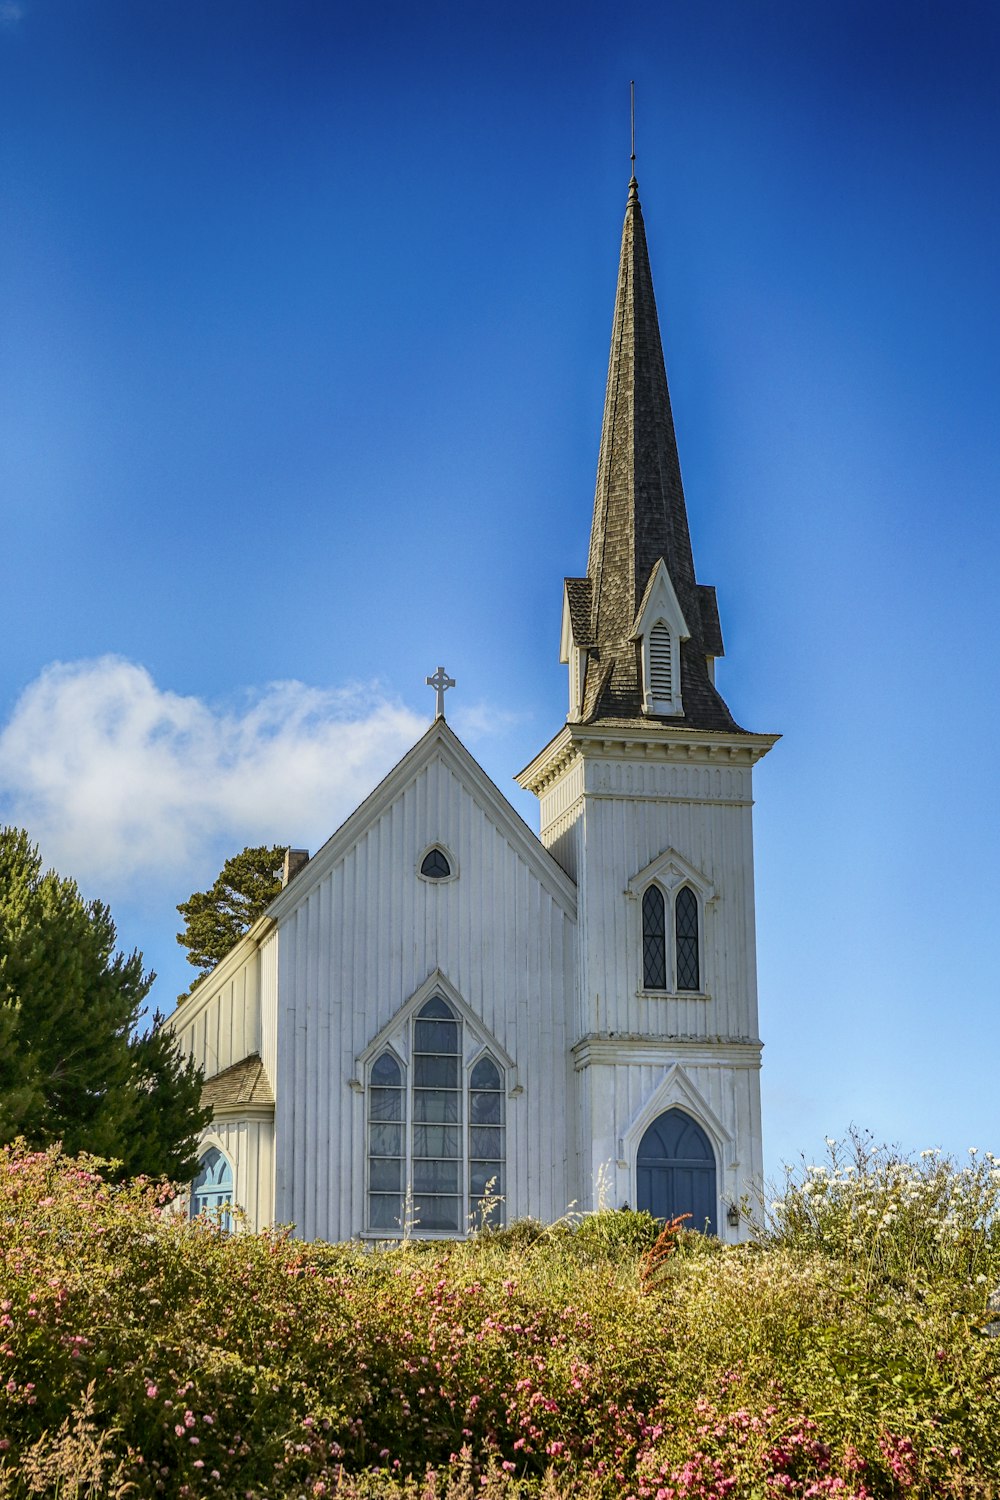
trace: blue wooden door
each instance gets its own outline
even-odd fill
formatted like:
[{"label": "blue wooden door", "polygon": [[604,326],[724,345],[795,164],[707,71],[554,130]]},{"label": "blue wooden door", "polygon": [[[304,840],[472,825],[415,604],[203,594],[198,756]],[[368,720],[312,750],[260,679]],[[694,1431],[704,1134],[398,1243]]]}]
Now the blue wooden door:
[{"label": "blue wooden door", "polygon": [[690,1116],[675,1107],[659,1116],[647,1129],[640,1142],[637,1158],[637,1206],[662,1221],[686,1213],[692,1214],[687,1226],[714,1235],[717,1194],[715,1155],[706,1133]]}]

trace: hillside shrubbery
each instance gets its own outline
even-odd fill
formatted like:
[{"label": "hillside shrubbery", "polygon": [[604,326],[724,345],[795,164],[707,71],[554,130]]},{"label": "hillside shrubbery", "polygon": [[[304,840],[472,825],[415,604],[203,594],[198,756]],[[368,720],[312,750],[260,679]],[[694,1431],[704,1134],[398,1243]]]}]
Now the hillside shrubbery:
[{"label": "hillside shrubbery", "polygon": [[304,1244],[282,1235],[232,1234],[164,1212],[165,1190],[156,1184],[108,1185],[93,1162],[10,1150],[0,1156],[0,1496],[316,1496],[503,1497],[541,1495],[676,1500],[757,1497],[986,1497],[999,1494],[1000,1342],[988,1336],[987,1296],[1000,1280],[999,1171],[990,1158],[959,1168],[932,1155],[913,1162],[860,1148],[792,1178],[756,1243],[733,1249],[684,1231],[652,1249],[657,1227],[639,1214],[590,1215],[580,1228],[520,1226],[461,1245],[411,1244],[383,1252]]}]

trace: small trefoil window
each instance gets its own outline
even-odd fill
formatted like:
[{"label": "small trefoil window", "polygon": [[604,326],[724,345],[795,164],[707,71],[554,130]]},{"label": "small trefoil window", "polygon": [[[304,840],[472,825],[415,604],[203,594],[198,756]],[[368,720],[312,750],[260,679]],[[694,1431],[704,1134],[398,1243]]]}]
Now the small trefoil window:
[{"label": "small trefoil window", "polygon": [[450,863],[442,850],[434,846],[424,857],[420,867],[420,874],[429,879],[445,879],[451,876]]}]

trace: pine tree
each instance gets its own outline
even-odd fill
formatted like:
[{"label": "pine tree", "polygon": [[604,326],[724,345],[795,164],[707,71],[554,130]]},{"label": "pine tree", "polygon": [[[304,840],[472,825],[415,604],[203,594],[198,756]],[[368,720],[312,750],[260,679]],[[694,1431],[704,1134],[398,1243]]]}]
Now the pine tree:
[{"label": "pine tree", "polygon": [[[177,935],[177,942],[188,949],[188,961],[201,971],[192,984],[192,991],[229,951],[263,912],[281,889],[281,875],[286,845],[248,847],[228,860],[209,891],[195,893],[176,908],[186,923],[184,932]],[[185,993],[177,998],[182,1001],[188,997]]]},{"label": "pine tree", "polygon": [[201,1073],[181,1054],[171,1032],[138,1033],[140,1012],[154,976],[143,971],[142,954],[116,952],[116,930],[108,907],[98,901],[85,902],[74,881],[44,871],[38,851],[24,830],[3,827],[0,831],[0,1142],[22,1136],[35,1147],[61,1140],[69,1153],[84,1151],[122,1162],[122,1171],[182,1179],[194,1174],[196,1137],[211,1115],[200,1107]]}]

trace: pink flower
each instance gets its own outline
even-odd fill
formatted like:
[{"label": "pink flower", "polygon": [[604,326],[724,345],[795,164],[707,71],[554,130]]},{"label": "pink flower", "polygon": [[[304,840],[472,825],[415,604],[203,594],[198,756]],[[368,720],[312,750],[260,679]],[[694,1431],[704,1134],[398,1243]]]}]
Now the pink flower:
[{"label": "pink flower", "polygon": [[158,1393],[158,1389],[156,1385],[152,1384],[148,1384],[146,1388],[146,1394],[149,1399],[152,1399],[156,1397]]}]

